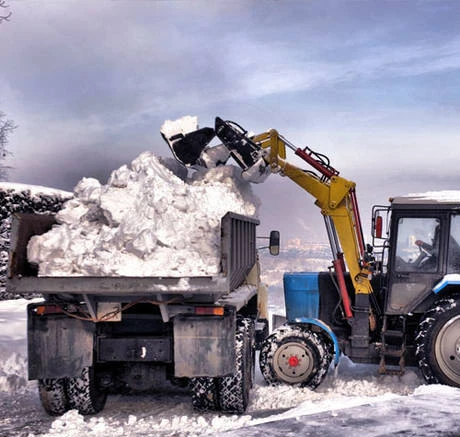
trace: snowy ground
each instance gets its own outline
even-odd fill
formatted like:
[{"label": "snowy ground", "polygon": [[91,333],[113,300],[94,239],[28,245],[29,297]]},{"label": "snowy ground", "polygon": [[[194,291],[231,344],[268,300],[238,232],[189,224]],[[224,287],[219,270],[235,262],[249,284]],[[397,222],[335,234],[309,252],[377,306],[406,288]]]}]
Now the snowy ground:
[{"label": "snowy ground", "polygon": [[109,436],[182,436],[205,435],[254,436],[263,434],[267,436],[315,435],[330,436],[350,436],[359,433],[368,436],[403,435],[415,436],[460,435],[460,425],[457,420],[460,409],[460,390],[444,386],[425,386],[416,369],[409,369],[403,377],[391,376],[377,377],[375,366],[355,365],[345,358],[341,360],[337,374],[330,372],[325,381],[316,391],[285,386],[279,387],[267,387],[258,372],[247,413],[242,416],[229,416],[218,414],[199,414],[192,411],[189,393],[178,389],[147,396],[111,396],[104,411],[95,417],[83,417],[73,410],[58,418],[51,418],[44,413],[39,403],[35,382],[27,382],[25,300],[0,302],[0,436]]}]

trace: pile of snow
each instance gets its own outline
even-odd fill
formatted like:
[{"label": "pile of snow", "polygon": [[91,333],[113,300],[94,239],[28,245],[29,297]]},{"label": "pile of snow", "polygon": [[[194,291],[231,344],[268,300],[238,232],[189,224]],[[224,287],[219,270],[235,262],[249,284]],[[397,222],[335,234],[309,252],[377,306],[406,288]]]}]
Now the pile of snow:
[{"label": "pile of snow", "polygon": [[160,159],[150,152],[144,152],[132,162],[130,166],[125,165],[112,172],[107,185],[102,185],[94,178],[84,178],[75,187],[74,196],[56,216],[58,223],[50,232],[32,238],[28,247],[28,260],[39,265],[39,276],[170,276],[174,277],[187,276],[214,275],[220,272],[220,220],[229,211],[255,218],[259,202],[248,184],[241,179],[240,170],[232,166],[225,166],[212,169],[202,169],[188,176],[187,171],[173,160]]},{"label": "pile of snow", "polygon": [[[27,381],[27,363],[25,343],[27,319],[26,307],[31,301],[23,299],[18,299],[14,300],[7,300],[0,302],[0,393],[23,393],[31,388],[31,384]],[[40,299],[36,299],[31,302],[36,302]]]}]

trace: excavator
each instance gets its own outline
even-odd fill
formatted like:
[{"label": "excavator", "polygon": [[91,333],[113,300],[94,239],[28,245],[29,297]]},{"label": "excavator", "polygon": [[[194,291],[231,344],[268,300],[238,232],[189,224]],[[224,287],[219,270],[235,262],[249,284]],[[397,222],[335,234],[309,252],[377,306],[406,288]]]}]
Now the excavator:
[{"label": "excavator", "polygon": [[[378,364],[379,373],[403,374],[406,365],[418,365],[427,382],[445,384],[460,387],[460,244],[460,192],[427,193],[390,198],[390,205],[375,205],[372,210],[372,245],[365,244],[354,182],[342,177],[326,156],[307,147],[301,148],[294,145],[274,129],[258,134],[250,134],[237,123],[216,117],[214,128],[208,127],[175,133],[162,133],[176,159],[187,167],[227,165],[231,157],[241,169],[242,178],[253,183],[263,183],[271,173],[288,178],[312,196],[323,217],[332,253],[332,265],[326,272],[286,272],[283,277],[286,309],[285,321],[261,341],[259,360],[260,370],[268,384],[283,383],[315,388],[321,383],[332,363],[337,364],[342,353],[355,362]],[[290,162],[286,152],[293,153],[308,165],[308,169],[302,169]],[[221,144],[210,146],[216,136]]]}]

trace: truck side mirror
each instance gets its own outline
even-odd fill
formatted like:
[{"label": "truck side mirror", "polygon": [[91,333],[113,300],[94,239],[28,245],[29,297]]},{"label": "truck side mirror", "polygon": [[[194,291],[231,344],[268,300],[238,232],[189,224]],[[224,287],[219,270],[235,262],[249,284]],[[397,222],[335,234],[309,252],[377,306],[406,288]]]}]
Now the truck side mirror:
[{"label": "truck side mirror", "polygon": [[269,243],[269,251],[271,255],[275,256],[279,255],[280,245],[280,235],[279,231],[273,230],[270,232]]}]

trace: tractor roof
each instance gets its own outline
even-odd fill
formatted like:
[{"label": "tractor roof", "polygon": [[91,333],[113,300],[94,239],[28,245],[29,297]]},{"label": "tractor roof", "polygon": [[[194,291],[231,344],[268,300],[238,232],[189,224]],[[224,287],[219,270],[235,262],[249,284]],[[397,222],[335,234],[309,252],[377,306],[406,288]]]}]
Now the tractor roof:
[{"label": "tractor roof", "polygon": [[451,207],[455,205],[460,205],[460,190],[447,190],[443,191],[434,191],[422,193],[411,193],[406,195],[398,196],[389,199],[393,206],[394,205],[425,205],[438,206],[445,205]]}]

